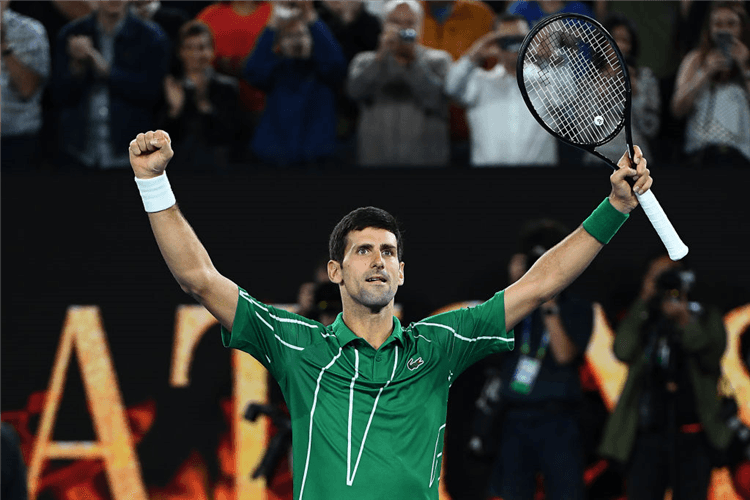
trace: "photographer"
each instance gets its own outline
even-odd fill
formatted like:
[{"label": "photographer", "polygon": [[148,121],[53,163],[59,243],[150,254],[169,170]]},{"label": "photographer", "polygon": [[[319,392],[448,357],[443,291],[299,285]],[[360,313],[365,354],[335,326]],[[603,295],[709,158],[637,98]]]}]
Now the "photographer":
[{"label": "photographer", "polygon": [[450,158],[449,136],[448,99],[443,93],[443,85],[452,57],[445,51],[428,48],[419,43],[423,14],[421,3],[412,0],[395,0],[385,4],[385,19],[377,51],[360,52],[350,64],[346,86],[349,97],[360,105],[357,144],[358,164],[365,166],[447,166]]},{"label": "photographer", "polygon": [[618,327],[614,347],[615,357],[630,365],[628,377],[615,409],[606,426],[600,452],[624,465],[627,482],[627,498],[640,500],[663,499],[666,489],[672,487],[674,500],[705,499],[709,486],[714,453],[727,447],[731,434],[721,417],[721,404],[717,394],[717,386],[720,375],[720,361],[726,345],[726,337],[721,314],[717,311],[689,301],[695,278],[693,273],[663,256],[652,261],[643,283],[640,296]]},{"label": "photographer", "polygon": [[[496,365],[499,377],[499,400],[492,403],[496,411],[491,428],[500,434],[499,454],[494,462],[489,492],[506,500],[533,500],[537,489],[537,472],[543,475],[547,500],[580,500],[584,498],[584,460],[583,441],[579,421],[579,410],[582,398],[579,370],[593,327],[593,304],[565,291],[522,320],[515,329],[516,347],[513,352],[502,355]],[[519,252],[512,257],[509,264],[509,277],[511,282],[518,280],[537,259],[566,235],[568,230],[556,221],[544,219],[528,223],[522,230]],[[494,446],[484,435],[480,425],[477,434],[470,444],[471,451],[480,452],[478,437],[488,449]]]}]

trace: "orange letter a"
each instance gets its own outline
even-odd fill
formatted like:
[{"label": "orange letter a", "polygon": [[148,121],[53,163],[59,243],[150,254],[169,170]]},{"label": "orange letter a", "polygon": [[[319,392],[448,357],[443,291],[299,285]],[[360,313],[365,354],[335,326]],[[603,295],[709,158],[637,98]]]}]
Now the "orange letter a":
[{"label": "orange letter a", "polygon": [[[40,473],[46,458],[59,459],[102,458],[113,500],[148,500],[141,475],[138,458],[135,452],[107,342],[98,307],[92,306],[72,306],[68,308],[61,339],[56,355],[46,399],[30,463],[28,477],[29,495],[32,500],[36,497]],[[98,442],[50,442],[73,347],[76,347],[82,378]]]}]

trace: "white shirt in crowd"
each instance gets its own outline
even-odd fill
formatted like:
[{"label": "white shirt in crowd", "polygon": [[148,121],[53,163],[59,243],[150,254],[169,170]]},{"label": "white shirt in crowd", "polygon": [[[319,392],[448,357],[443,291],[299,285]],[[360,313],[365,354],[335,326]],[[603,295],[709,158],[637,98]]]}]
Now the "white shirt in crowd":
[{"label": "white shirt in crowd", "polygon": [[445,85],[445,92],[466,108],[471,140],[471,164],[477,167],[499,166],[556,165],[558,160],[556,140],[538,124],[527,108],[520,93],[515,76],[508,73],[502,65],[498,64],[492,69],[488,70],[475,66],[468,57],[463,57],[450,66]]}]

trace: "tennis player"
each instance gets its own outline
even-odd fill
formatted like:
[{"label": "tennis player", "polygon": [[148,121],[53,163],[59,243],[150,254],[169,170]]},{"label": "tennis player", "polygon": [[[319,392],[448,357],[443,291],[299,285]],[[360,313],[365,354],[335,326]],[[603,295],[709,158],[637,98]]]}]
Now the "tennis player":
[{"label": "tennis player", "polygon": [[[404,281],[403,245],[394,217],[382,210],[370,207],[355,209],[341,220],[330,235],[328,273],[330,280],[339,285],[344,310],[330,327],[261,303],[214,268],[207,252],[180,211],[164,170],[174,154],[166,131],[151,131],[139,134],[129,147],[131,165],[156,239],[166,263],[183,290],[203,304],[221,323],[223,345],[247,352],[267,368],[280,384],[292,418],[294,498],[300,500],[363,499],[437,499],[449,386],[471,364],[492,353],[514,349],[513,327],[533,310],[559,293],[583,272],[638,204],[634,192],[644,193],[653,183],[640,149],[636,148],[634,169],[625,154],[611,177],[612,192],[581,226],[539,259],[523,277],[479,306],[447,312],[404,327],[394,315],[394,296]],[[519,366],[515,376],[522,381],[536,376],[534,365]],[[626,178],[635,180],[632,189]]]}]

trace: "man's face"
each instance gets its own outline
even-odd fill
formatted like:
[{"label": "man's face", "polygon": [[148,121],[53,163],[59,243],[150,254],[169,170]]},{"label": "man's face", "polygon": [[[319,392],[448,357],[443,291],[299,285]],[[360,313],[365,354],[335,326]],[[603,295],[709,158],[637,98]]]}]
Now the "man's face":
[{"label": "man's face", "polygon": [[97,7],[100,14],[112,18],[120,18],[125,16],[127,12],[129,1],[109,0],[105,1],[99,1]]},{"label": "man's face", "polygon": [[342,263],[333,261],[329,262],[329,278],[335,283],[339,284],[344,304],[351,301],[375,311],[378,311],[392,302],[399,286],[404,283],[404,263],[399,261],[397,250],[398,243],[395,235],[388,230],[376,228],[365,228],[364,230],[349,232],[347,239],[347,245]]},{"label": "man's face", "polygon": [[312,39],[309,31],[305,23],[300,21],[295,21],[282,28],[280,34],[279,47],[281,52],[284,57],[296,59],[304,59],[309,57],[311,53],[312,43]]},{"label": "man's face", "polygon": [[630,32],[626,27],[622,25],[618,25],[612,29],[612,35],[617,45],[620,49],[623,54],[626,58],[630,55],[632,48],[632,40]]},{"label": "man's face", "polygon": [[419,26],[417,26],[417,17],[407,5],[401,4],[388,14],[384,24],[385,24],[384,29],[388,28],[397,30],[412,29],[419,31]]},{"label": "man's face", "polygon": [[200,71],[204,70],[210,66],[214,55],[214,50],[209,34],[200,34],[200,35],[188,37],[183,41],[179,51],[179,56],[186,71]]}]

